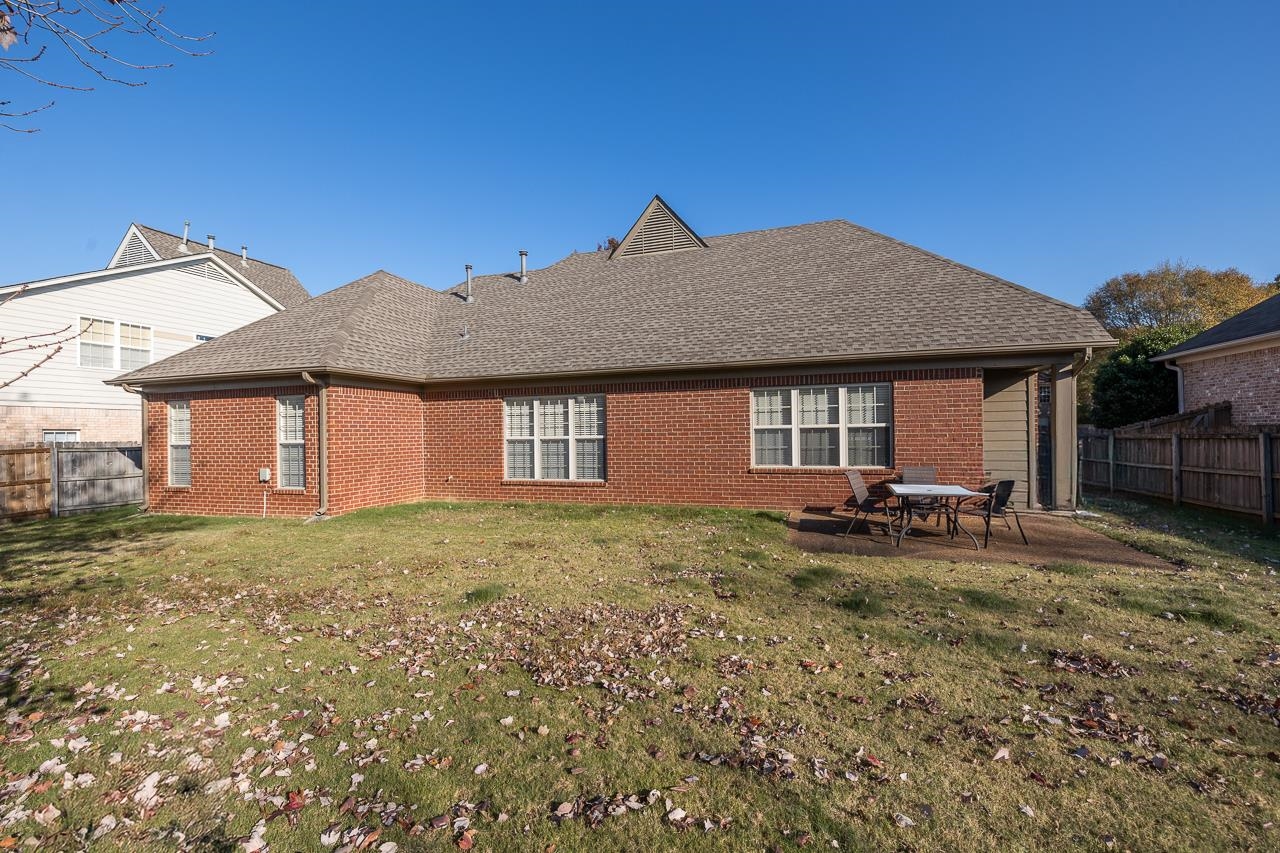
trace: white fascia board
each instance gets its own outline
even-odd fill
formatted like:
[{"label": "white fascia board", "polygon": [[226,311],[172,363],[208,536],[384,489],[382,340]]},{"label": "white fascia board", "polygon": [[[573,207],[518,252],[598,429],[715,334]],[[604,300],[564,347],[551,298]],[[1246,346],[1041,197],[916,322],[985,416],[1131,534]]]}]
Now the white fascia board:
[{"label": "white fascia board", "polygon": [[271,306],[279,310],[283,310],[283,306],[226,262],[212,253],[202,253],[178,258],[164,259],[146,263],[90,271],[35,281],[0,286],[0,294],[4,294],[24,288],[29,291],[60,285],[87,283],[98,279],[190,265],[194,262],[212,262],[225,272],[237,283],[243,286]]},{"label": "white fascia board", "polygon": [[1258,335],[1236,339],[1183,351],[1170,355],[1162,354],[1149,359],[1158,362],[1172,362],[1195,361],[1224,356],[1232,354],[1276,345],[1273,341],[1280,342],[1280,329]]}]

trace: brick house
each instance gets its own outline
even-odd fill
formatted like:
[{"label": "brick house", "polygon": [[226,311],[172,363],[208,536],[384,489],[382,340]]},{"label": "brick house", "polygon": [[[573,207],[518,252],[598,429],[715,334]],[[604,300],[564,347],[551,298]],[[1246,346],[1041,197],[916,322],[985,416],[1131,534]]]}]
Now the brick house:
[{"label": "brick house", "polygon": [[1276,295],[1228,319],[1154,358],[1178,373],[1178,412],[1190,411],[1225,402],[1231,404],[1231,419],[1236,427],[1280,425],[1280,295]]},{"label": "brick house", "polygon": [[1114,344],[1089,313],[850,223],[832,221],[703,239],[656,196],[616,248],[570,255],[546,268],[516,272],[474,277],[443,293],[381,271],[114,381],[145,398],[149,508],[164,512],[306,516],[425,499],[470,499],[692,504],[771,508],[846,500],[845,467],[858,467],[873,485],[892,478],[903,465],[936,465],[941,480],[975,485],[994,477],[1019,480],[1018,501],[1036,506],[1036,376],[1052,373],[1054,446],[1051,494],[1056,505],[1071,506],[1074,493],[1075,371],[1092,350]]}]

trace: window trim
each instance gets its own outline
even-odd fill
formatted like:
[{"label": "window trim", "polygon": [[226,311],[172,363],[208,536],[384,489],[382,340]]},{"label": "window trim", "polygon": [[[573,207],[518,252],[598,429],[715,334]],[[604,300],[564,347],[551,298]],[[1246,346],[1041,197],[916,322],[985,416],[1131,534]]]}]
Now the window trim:
[{"label": "window trim", "polygon": [[[890,381],[854,382],[838,384],[808,384],[792,386],[763,386],[750,388],[748,400],[748,422],[751,435],[750,446],[750,469],[757,470],[789,471],[796,470],[885,470],[893,468],[895,448],[894,403],[894,383]],[[851,423],[848,419],[848,388],[883,385],[889,389],[889,421],[885,423]],[[849,430],[858,427],[886,428],[887,458],[884,465],[849,465]],[[839,463],[834,465],[803,465],[800,461],[800,432],[805,429],[827,429],[838,428],[839,444]],[[837,424],[800,426],[799,394],[802,390],[838,389],[838,407],[839,416]],[[756,463],[756,433],[761,430],[776,430],[785,428],[791,429],[791,463],[786,465],[768,465]],[[759,427],[755,422],[755,396],[757,392],[780,392],[790,392],[791,424]]]},{"label": "window trim", "polygon": [[[155,327],[149,324],[124,321],[118,317],[92,316],[85,314],[78,314],[73,322],[72,328],[76,329],[77,359],[77,367],[94,370],[110,370],[118,373],[123,371],[121,356],[122,352],[121,325],[127,325],[146,330],[149,334],[149,345],[147,349],[147,365],[155,363]],[[111,325],[111,344],[94,344],[100,346],[111,346],[111,366],[93,365],[86,365],[83,360],[84,331],[80,329],[83,320]],[[129,349],[141,350],[137,346]],[[139,367],[128,370],[142,369]]]},{"label": "window trim", "polygon": [[[550,395],[507,397],[502,400],[503,441],[502,448],[504,480],[525,483],[606,483],[608,477],[607,450],[608,412],[607,395],[603,393],[581,393]],[[543,441],[568,441],[568,478],[542,478],[541,473],[541,446]],[[539,434],[540,407],[543,402],[568,400],[568,435],[545,437]],[[576,430],[575,407],[577,399],[590,397],[599,399],[604,412],[604,432],[600,434],[578,434]],[[601,444],[601,462],[602,476],[598,478],[580,478],[577,474],[577,444],[579,440],[591,441],[598,440]],[[514,441],[531,441],[533,445],[533,474],[532,478],[512,476],[509,467],[508,445]],[[532,403],[533,434],[529,436],[510,436],[509,431],[508,404],[526,402]]]},{"label": "window trim", "polygon": [[[139,367],[127,368],[131,371],[140,369],[154,362],[154,351],[155,331],[152,326],[139,323],[130,323],[116,320],[116,362],[118,369],[124,370],[123,363],[123,346],[122,326],[127,325],[137,329],[144,329],[147,333],[148,342],[146,363]],[[131,350],[141,351],[141,348],[130,346]]]},{"label": "window trim", "polygon": [[[53,428],[41,428],[41,443],[79,443],[81,430],[78,428],[69,428],[65,429]],[[73,434],[74,438],[67,439],[49,438],[50,433],[61,435]]]},{"label": "window trim", "polygon": [[[77,366],[84,369],[103,370],[117,370],[119,361],[118,354],[119,336],[117,319],[99,316],[77,315],[74,326],[76,330],[77,352]],[[87,331],[82,325],[85,320],[95,323],[110,323],[112,343],[108,344],[91,343],[95,346],[110,346],[111,358],[111,365],[91,365],[85,364],[83,358],[84,336]]]},{"label": "window trim", "polygon": [[[293,492],[305,492],[307,487],[306,466],[306,395],[281,395],[275,397],[276,433],[277,456],[276,461],[276,489]],[[282,448],[286,446],[298,446],[302,447],[303,469],[302,484],[297,486],[283,484]],[[301,438],[297,440],[286,441],[282,438],[280,429],[281,423],[282,407],[285,401],[297,401],[300,407],[301,427]]]},{"label": "window trim", "polygon": [[[166,447],[167,451],[167,474],[166,483],[169,487],[178,488],[191,488],[193,479],[193,472],[191,462],[191,408],[189,399],[171,400],[166,402],[167,422]],[[174,476],[173,451],[174,447],[187,447],[188,472],[187,483],[175,482]],[[186,410],[187,416],[188,435],[186,443],[174,441],[173,420],[173,412],[180,407]]]}]

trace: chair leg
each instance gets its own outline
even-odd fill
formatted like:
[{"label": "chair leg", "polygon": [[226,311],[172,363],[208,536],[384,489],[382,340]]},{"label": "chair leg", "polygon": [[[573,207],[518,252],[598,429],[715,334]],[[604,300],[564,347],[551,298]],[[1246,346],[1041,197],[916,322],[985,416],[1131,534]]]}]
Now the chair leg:
[{"label": "chair leg", "polygon": [[1019,531],[1025,545],[1029,545],[1029,541],[1021,524],[1019,514],[1015,511],[1012,512]]},{"label": "chair leg", "polygon": [[844,537],[848,537],[859,520],[861,511],[861,507],[856,509],[849,525],[845,532]]},{"label": "chair leg", "polygon": [[991,517],[989,513],[985,519],[985,524],[983,544],[984,548],[988,547],[991,527]]}]

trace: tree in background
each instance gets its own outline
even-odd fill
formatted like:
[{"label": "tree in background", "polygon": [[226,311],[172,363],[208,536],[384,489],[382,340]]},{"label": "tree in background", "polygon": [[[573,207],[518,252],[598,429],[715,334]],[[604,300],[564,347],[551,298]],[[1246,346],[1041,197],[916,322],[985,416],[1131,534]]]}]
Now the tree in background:
[{"label": "tree in background", "polygon": [[[1280,292],[1280,275],[1274,282],[1255,284],[1248,276],[1234,267],[1216,271],[1167,261],[1143,273],[1129,272],[1106,281],[1087,296],[1084,305],[1114,337],[1124,343],[1147,331],[1173,327],[1183,330],[1208,328]],[[1078,413],[1081,421],[1103,425],[1096,420],[1094,386],[1103,366],[1120,354],[1118,349],[1104,359],[1091,361],[1078,376]],[[1168,409],[1143,416],[1139,420],[1175,413],[1176,393]]]},{"label": "tree in background", "polygon": [[[138,37],[188,56],[208,55],[191,49],[186,45],[207,40],[212,34],[197,36],[184,35],[168,27],[160,19],[163,8],[147,9],[136,0],[0,0],[0,69],[12,72],[39,88],[86,92],[95,88],[74,79],[70,72],[55,78],[46,74],[39,65],[51,48],[61,57],[53,63],[78,67],[82,77],[91,82],[100,81],[129,86],[143,86],[146,81],[131,79],[138,72],[170,67],[173,63],[154,63],[131,61],[113,52],[123,37]],[[0,127],[20,132],[36,132],[36,128],[18,127],[5,123],[4,119],[26,119],[55,105],[53,101],[27,108],[13,108],[11,100],[0,100]]]},{"label": "tree in background", "polygon": [[1175,264],[1167,261],[1144,273],[1130,272],[1110,279],[1088,295],[1084,307],[1111,332],[1121,337],[1143,330],[1175,325],[1196,325],[1207,328],[1241,312],[1277,292],[1277,283],[1255,284],[1248,275],[1234,268],[1212,271],[1204,267],[1191,267],[1180,261]]},{"label": "tree in background", "polygon": [[1141,331],[1132,335],[1097,368],[1093,384],[1091,420],[1095,426],[1110,428],[1177,413],[1177,376],[1162,363],[1152,362],[1151,358],[1181,343],[1202,330],[1202,326],[1179,324]]}]

